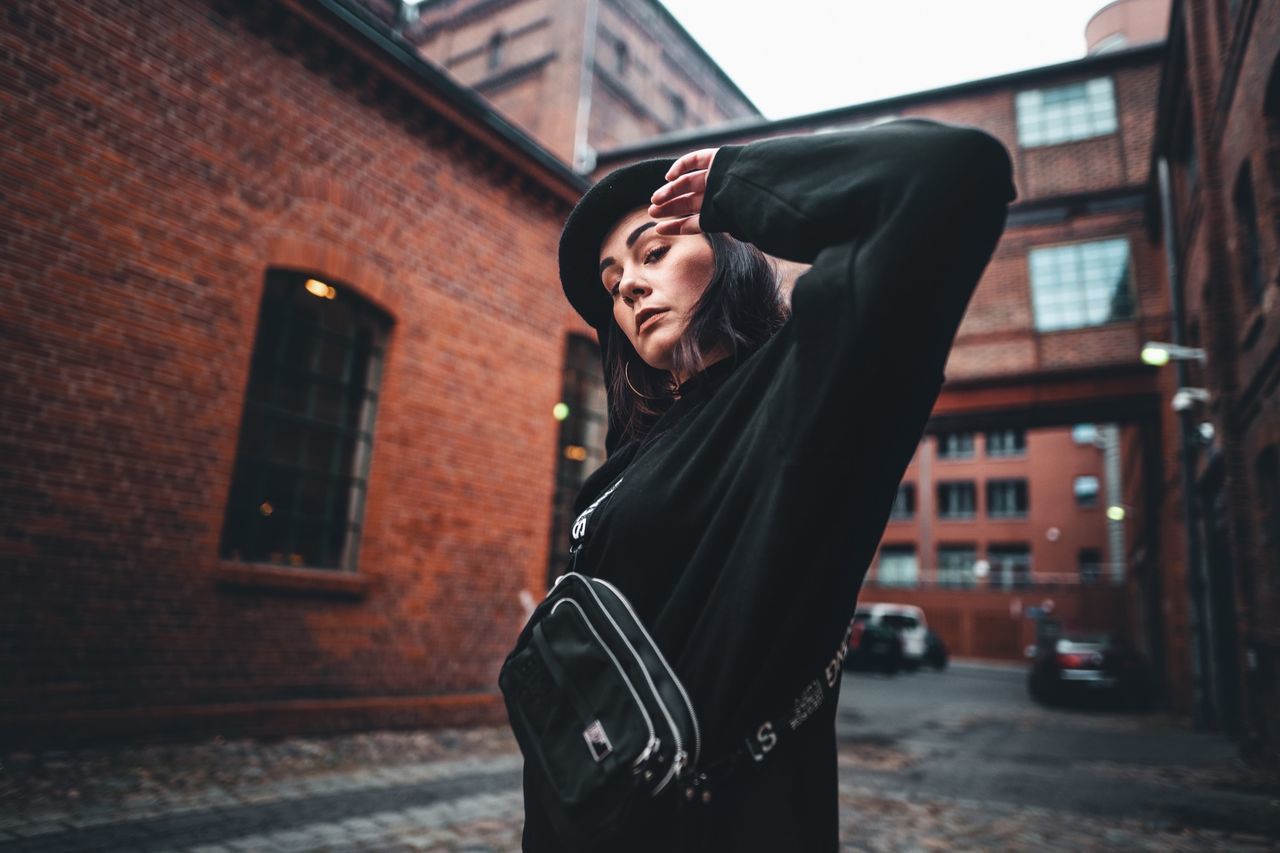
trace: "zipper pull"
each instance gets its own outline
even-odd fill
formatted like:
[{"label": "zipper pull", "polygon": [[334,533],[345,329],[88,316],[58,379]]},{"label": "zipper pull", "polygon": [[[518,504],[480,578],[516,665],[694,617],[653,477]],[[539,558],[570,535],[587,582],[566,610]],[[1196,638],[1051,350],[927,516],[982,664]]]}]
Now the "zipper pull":
[{"label": "zipper pull", "polygon": [[641,754],[637,757],[633,763],[633,772],[638,774],[643,772],[647,781],[652,778],[652,771],[647,770],[646,767],[650,759],[660,749],[661,741],[655,736],[649,740]]},{"label": "zipper pull", "polygon": [[677,751],[673,759],[674,771],[677,777],[683,775],[688,759],[688,753],[682,749]]}]

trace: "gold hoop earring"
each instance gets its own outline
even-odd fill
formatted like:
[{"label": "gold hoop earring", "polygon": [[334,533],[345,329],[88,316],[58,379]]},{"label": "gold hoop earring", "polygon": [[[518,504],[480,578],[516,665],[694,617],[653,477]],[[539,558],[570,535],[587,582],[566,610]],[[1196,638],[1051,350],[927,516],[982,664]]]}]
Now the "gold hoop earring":
[{"label": "gold hoop earring", "polygon": [[629,362],[624,362],[624,381],[633,393],[640,398],[650,400],[656,400],[661,398],[644,394],[641,392],[634,386],[629,378]]}]

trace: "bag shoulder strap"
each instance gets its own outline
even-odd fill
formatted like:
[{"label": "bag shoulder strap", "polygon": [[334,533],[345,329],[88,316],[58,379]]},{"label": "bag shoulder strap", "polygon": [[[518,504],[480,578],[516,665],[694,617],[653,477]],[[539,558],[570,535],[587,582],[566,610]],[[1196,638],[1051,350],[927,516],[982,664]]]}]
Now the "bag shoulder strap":
[{"label": "bag shoulder strap", "polygon": [[789,742],[801,726],[824,704],[835,699],[842,677],[842,664],[848,652],[848,644],[854,624],[851,620],[833,657],[827,664],[820,676],[807,683],[792,699],[774,706],[773,712],[760,718],[760,723],[743,735],[739,744],[732,752],[700,770],[685,787],[685,799],[697,802],[710,803],[712,787],[737,771],[740,766],[761,764],[783,741]]}]

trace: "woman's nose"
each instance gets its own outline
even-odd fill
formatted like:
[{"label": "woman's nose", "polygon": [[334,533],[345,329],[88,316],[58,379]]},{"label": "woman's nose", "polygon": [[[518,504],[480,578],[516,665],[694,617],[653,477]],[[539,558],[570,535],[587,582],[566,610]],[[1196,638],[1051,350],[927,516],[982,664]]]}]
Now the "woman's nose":
[{"label": "woman's nose", "polygon": [[646,295],[651,291],[647,284],[635,276],[627,276],[623,280],[620,286],[620,292],[625,296],[631,298],[635,298]]}]

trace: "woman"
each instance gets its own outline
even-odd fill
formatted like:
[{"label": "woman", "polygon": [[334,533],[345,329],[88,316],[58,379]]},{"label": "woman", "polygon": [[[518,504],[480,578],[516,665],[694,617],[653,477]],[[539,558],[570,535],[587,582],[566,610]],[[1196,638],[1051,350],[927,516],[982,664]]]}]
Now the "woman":
[{"label": "woman", "polygon": [[[858,131],[768,140],[623,167],[591,188],[568,218],[560,244],[561,279],[570,304],[600,333],[610,405],[609,460],[586,481],[578,500],[576,571],[610,580],[626,594],[690,693],[702,727],[702,768],[715,767],[704,785],[683,785],[645,804],[644,814],[592,848],[604,851],[828,851],[838,849],[835,701],[845,634],[863,577],[883,531],[900,478],[918,443],[943,379],[943,367],[963,311],[1003,228],[1007,204],[1014,196],[1008,155],[998,142],[979,131],[908,119]],[[526,763],[524,850],[565,850],[544,808],[545,784]],[[789,317],[760,252],[813,266],[795,285]]]}]

